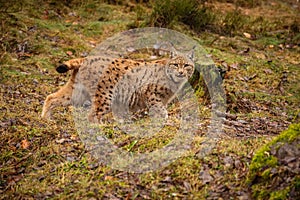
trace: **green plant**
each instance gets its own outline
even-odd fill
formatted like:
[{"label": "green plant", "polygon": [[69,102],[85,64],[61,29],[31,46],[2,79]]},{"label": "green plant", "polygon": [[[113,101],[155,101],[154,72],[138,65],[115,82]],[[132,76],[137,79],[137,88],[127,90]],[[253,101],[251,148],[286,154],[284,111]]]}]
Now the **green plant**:
[{"label": "green plant", "polygon": [[235,10],[231,12],[228,12],[223,20],[222,25],[222,32],[223,30],[225,34],[227,34],[231,35],[237,31],[239,31],[243,28],[244,24],[246,24],[248,19],[244,16],[243,16],[239,10]]},{"label": "green plant", "polygon": [[149,24],[153,26],[164,27],[172,27],[173,23],[179,22],[183,23],[187,25],[191,28],[196,31],[200,31],[205,29],[205,27],[212,23],[215,17],[213,13],[208,11],[209,9],[195,0],[168,0],[164,1],[155,1],[153,7],[153,11],[151,14]]}]

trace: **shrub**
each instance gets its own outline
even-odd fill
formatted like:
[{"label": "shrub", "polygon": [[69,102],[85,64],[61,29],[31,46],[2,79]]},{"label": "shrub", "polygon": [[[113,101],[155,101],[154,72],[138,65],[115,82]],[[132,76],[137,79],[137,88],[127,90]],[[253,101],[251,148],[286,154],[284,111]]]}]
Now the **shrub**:
[{"label": "shrub", "polygon": [[214,14],[206,7],[197,0],[172,0],[158,1],[158,0],[154,2],[153,8],[153,12],[151,14],[149,23],[151,26],[166,27],[172,27],[173,23],[179,22],[183,23],[187,25],[191,28],[196,31],[200,31],[205,29],[208,25],[212,23],[214,19]]},{"label": "shrub", "polygon": [[244,25],[247,24],[248,18],[245,16],[241,14],[239,10],[235,10],[231,12],[228,12],[225,16],[225,17],[222,22],[222,29],[223,33],[231,35],[235,32],[237,31],[241,31],[242,28],[243,30]]}]

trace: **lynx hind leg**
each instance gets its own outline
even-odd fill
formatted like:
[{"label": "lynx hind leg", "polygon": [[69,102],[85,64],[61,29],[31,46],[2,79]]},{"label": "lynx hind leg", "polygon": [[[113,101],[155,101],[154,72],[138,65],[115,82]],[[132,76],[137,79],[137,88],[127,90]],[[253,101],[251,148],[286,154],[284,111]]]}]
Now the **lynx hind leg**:
[{"label": "lynx hind leg", "polygon": [[51,118],[51,114],[53,109],[61,105],[66,106],[71,104],[71,100],[73,88],[71,83],[69,81],[68,83],[55,93],[48,95],[44,103],[42,112],[41,117],[47,119]]}]

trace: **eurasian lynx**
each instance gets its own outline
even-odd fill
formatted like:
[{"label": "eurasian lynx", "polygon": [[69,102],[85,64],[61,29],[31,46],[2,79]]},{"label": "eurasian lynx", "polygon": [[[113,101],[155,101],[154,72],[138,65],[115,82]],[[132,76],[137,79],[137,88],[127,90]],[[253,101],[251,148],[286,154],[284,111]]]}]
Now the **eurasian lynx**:
[{"label": "eurasian lynx", "polygon": [[56,71],[63,73],[73,69],[72,75],[66,85],[61,88],[58,92],[48,95],[43,106],[42,118],[50,118],[52,109],[60,105],[81,104],[87,100],[91,102],[91,107],[88,119],[93,122],[99,122],[104,119],[104,115],[112,111],[116,111],[121,113],[122,117],[129,117],[124,115],[130,114],[126,111],[135,112],[144,109],[149,109],[156,115],[163,117],[167,116],[166,106],[174,99],[174,92],[182,86],[193,74],[195,67],[192,59],[192,55],[184,55],[171,53],[171,58],[164,58],[149,61],[120,58],[113,58],[97,56],[70,60],[59,66]]}]

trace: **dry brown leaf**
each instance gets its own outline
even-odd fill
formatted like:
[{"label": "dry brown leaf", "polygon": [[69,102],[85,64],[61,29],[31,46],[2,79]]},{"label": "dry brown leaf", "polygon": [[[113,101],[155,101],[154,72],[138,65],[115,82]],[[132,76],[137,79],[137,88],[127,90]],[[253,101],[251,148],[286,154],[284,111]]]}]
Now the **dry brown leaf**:
[{"label": "dry brown leaf", "polygon": [[246,38],[251,39],[252,38],[251,34],[250,34],[246,32],[243,33],[243,34]]},{"label": "dry brown leaf", "polygon": [[25,139],[21,141],[21,147],[24,149],[28,149],[30,146],[30,142],[27,140]]},{"label": "dry brown leaf", "polygon": [[70,51],[68,51],[65,53],[69,56],[73,55],[74,54]]},{"label": "dry brown leaf", "polygon": [[113,176],[105,176],[104,180],[107,181],[111,181],[115,179]]}]

